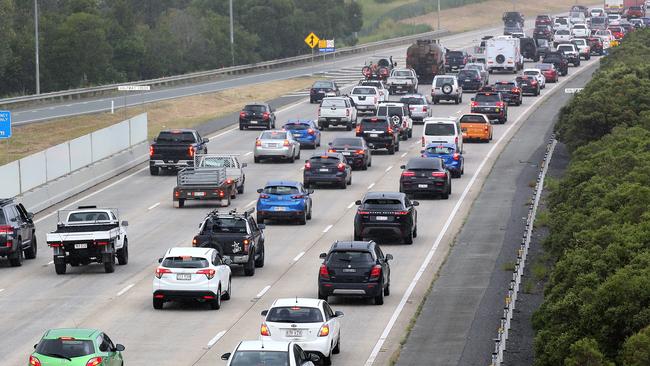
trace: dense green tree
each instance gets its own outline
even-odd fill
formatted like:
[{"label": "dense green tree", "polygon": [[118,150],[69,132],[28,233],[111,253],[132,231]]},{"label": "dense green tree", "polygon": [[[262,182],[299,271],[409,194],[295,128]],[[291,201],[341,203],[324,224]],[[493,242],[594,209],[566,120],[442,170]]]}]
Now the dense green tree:
[{"label": "dense green tree", "polygon": [[598,344],[595,340],[588,338],[584,338],[571,345],[571,355],[565,360],[564,365],[567,366],[615,366],[612,362],[607,361],[598,348]]},{"label": "dense green tree", "polygon": [[650,325],[630,337],[625,341],[621,356],[623,366],[643,366],[650,365]]}]

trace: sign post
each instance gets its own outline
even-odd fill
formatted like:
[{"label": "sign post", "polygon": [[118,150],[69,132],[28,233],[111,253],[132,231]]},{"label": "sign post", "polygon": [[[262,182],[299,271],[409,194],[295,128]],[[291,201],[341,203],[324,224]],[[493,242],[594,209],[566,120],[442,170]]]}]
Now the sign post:
[{"label": "sign post", "polygon": [[10,162],[9,155],[9,147],[10,139],[12,135],[11,124],[11,111],[0,111],[0,140],[5,139],[8,141],[5,143],[6,147],[7,162]]},{"label": "sign post", "polygon": [[314,48],[318,45],[320,40],[318,36],[316,36],[313,32],[309,32],[311,33],[304,39],[304,42],[311,48],[312,54],[311,60],[312,64],[312,68],[314,64]]},{"label": "sign post", "polygon": [[[124,116],[126,120],[127,112],[127,94],[126,92],[133,91],[150,91],[151,89],[152,88],[148,85],[121,85],[123,86],[118,86],[117,90],[125,92],[124,97],[124,102],[123,106],[124,110]],[[111,102],[111,113],[115,112],[114,111],[114,104],[112,100]]]},{"label": "sign post", "polygon": [[565,88],[565,93],[570,94],[575,94],[580,92],[585,88]]}]

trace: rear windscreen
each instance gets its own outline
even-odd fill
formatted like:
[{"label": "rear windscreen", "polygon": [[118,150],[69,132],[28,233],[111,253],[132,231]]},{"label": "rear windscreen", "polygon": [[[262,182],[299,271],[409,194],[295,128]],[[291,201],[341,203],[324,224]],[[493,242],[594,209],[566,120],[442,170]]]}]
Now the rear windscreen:
[{"label": "rear windscreen", "polygon": [[464,115],[460,120],[461,123],[486,123],[486,122],[483,116],[477,115]]},{"label": "rear windscreen", "polygon": [[310,158],[310,162],[325,165],[336,165],[340,163],[340,161],[338,158],[326,156],[316,156]]},{"label": "rear windscreen", "polygon": [[440,154],[447,155],[452,154],[454,153],[454,149],[449,147],[441,146],[431,146],[426,148],[426,152],[430,154]]},{"label": "rear windscreen", "polygon": [[68,217],[68,222],[85,222],[106,221],[110,220],[109,215],[105,212],[77,212],[75,213],[71,213]]},{"label": "rear windscreen", "polygon": [[261,135],[260,139],[265,140],[282,140],[286,139],[286,135],[284,132],[272,131],[270,132],[265,132]]},{"label": "rear windscreen", "polygon": [[361,121],[361,125],[362,129],[367,130],[372,130],[373,128],[378,130],[382,130],[387,128],[389,122],[385,121]]},{"label": "rear windscreen", "polygon": [[266,319],[267,322],[287,323],[316,323],[323,322],[322,314],[319,308],[296,306],[288,306],[286,307],[275,307],[269,310]]},{"label": "rear windscreen", "polygon": [[6,220],[4,212],[0,207],[0,225],[6,225]]},{"label": "rear windscreen", "polygon": [[455,129],[453,123],[432,123],[426,125],[424,133],[425,136],[451,136],[455,135]]},{"label": "rear windscreen", "polygon": [[424,98],[414,97],[405,97],[407,98],[402,98],[400,99],[400,103],[402,103],[412,105],[426,105],[428,104],[426,100]]},{"label": "rear windscreen", "polygon": [[370,88],[358,87],[353,89],[352,94],[359,95],[375,95],[376,93],[374,88]]},{"label": "rear windscreen", "polygon": [[260,113],[266,112],[266,107],[263,105],[249,105],[245,106],[244,110],[249,112]]},{"label": "rear windscreen", "polygon": [[561,45],[557,47],[558,51],[573,51],[573,47],[569,46],[563,46]]},{"label": "rear windscreen", "polygon": [[406,166],[406,170],[436,170],[441,168],[440,159],[420,158],[418,159],[414,159],[408,162]]},{"label": "rear windscreen", "polygon": [[210,231],[217,233],[247,233],[247,229],[246,220],[238,218],[230,217],[221,217],[211,220],[212,227]]},{"label": "rear windscreen", "polygon": [[62,339],[42,339],[36,348],[36,352],[42,355],[57,358],[75,358],[90,355],[95,353],[95,348],[93,342],[90,340]]},{"label": "rear windscreen", "polygon": [[404,77],[408,77],[411,76],[411,72],[409,71],[395,71],[393,75],[396,76]]},{"label": "rear windscreen", "polygon": [[253,351],[237,351],[232,357],[232,359],[229,364],[231,366],[248,366],[252,365],[275,366],[289,366],[289,356],[288,352],[280,351],[268,351],[257,350]]},{"label": "rear windscreen", "polygon": [[362,139],[358,138],[336,138],[332,143],[333,146],[348,146],[361,147],[363,146]]},{"label": "rear windscreen", "polygon": [[524,71],[524,75],[533,76],[534,76],[538,75],[538,72],[536,71]]},{"label": "rear windscreen", "polygon": [[191,143],[195,142],[195,138],[193,133],[189,132],[161,132],[157,138],[156,142],[171,143],[177,142],[184,143]]},{"label": "rear windscreen", "polygon": [[436,78],[436,81],[435,86],[437,87],[441,87],[446,84],[454,85],[454,78],[448,78],[442,77],[440,78]]},{"label": "rear windscreen", "polygon": [[449,57],[454,57],[454,58],[458,57],[462,57],[464,56],[462,52],[460,51],[449,51],[445,54]]},{"label": "rear windscreen", "polygon": [[567,30],[558,30],[556,33],[556,34],[561,35],[568,35],[571,33]]},{"label": "rear windscreen", "polygon": [[476,102],[490,103],[499,102],[500,100],[499,95],[495,93],[496,94],[478,94],[474,97]]},{"label": "rear windscreen", "polygon": [[180,256],[178,257],[166,257],[163,261],[161,265],[167,268],[205,268],[209,266],[209,261],[205,258],[200,257],[184,256]]},{"label": "rear windscreen", "polygon": [[283,126],[284,129],[289,130],[307,130],[311,127],[307,124],[297,123],[288,123]]},{"label": "rear windscreen", "polygon": [[337,267],[350,265],[353,267],[358,267],[358,266],[371,264],[375,262],[372,256],[369,252],[361,251],[337,251],[330,252],[328,259],[328,264],[334,267]]},{"label": "rear windscreen", "polygon": [[458,78],[462,80],[463,79],[467,79],[474,78],[478,77],[478,71],[476,70],[461,70],[458,74]]},{"label": "rear windscreen", "polygon": [[371,198],[363,201],[363,207],[367,209],[402,209],[403,207],[401,201],[397,199],[379,198]]},{"label": "rear windscreen", "polygon": [[382,86],[381,82],[375,81],[363,81],[361,84],[361,85],[366,86],[372,86],[377,88],[380,89],[382,88]]},{"label": "rear windscreen", "polygon": [[514,84],[506,83],[504,84],[495,84],[495,89],[501,91],[506,90],[510,90],[510,89],[515,87],[515,85]]},{"label": "rear windscreen", "polygon": [[313,84],[313,88],[331,88],[334,86],[329,82],[322,81],[320,82],[316,82]]},{"label": "rear windscreen", "polygon": [[346,104],[344,100],[338,99],[324,99],[321,104],[322,107],[334,107],[345,108]]},{"label": "rear windscreen", "polygon": [[380,106],[377,112],[377,115],[383,117],[388,116],[392,116],[396,115],[401,116],[403,113],[402,107],[388,106],[389,107],[384,106]]},{"label": "rear windscreen", "polygon": [[268,186],[264,188],[263,193],[277,195],[292,195],[297,194],[299,193],[299,189],[297,187],[293,186]]},{"label": "rear windscreen", "polygon": [[591,23],[594,24],[601,24],[605,23],[606,19],[605,21],[606,18],[602,17],[594,17],[591,19]]}]

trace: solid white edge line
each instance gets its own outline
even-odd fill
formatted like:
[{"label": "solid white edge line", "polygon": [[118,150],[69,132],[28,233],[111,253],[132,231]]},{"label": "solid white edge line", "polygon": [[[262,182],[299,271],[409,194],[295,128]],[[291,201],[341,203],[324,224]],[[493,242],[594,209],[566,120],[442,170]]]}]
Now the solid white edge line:
[{"label": "solid white edge line", "polygon": [[54,263],[53,259],[52,261],[50,261],[46,264],[49,265],[50,265]]},{"label": "solid white edge line", "polygon": [[405,157],[407,154],[407,152],[403,152],[405,153],[401,154],[401,158]]},{"label": "solid white edge line", "polygon": [[122,295],[128,291],[133,287],[136,285],[134,284],[130,284],[124,288],[117,293],[117,295],[118,297]]},{"label": "solid white edge line", "polygon": [[[541,98],[536,100],[521,113],[519,118],[512,123],[504,132],[503,134],[490,149],[473,175],[451,212],[424,260],[409,285],[381,335],[366,362],[364,366],[371,366],[374,362],[389,334],[406,304],[422,274],[425,272],[434,254],[454,219],[460,207],[463,203],[469,191],[473,186],[478,176],[493,153],[513,128],[518,125],[526,114],[541,101],[546,100]],[[578,75],[586,69],[585,67],[572,75]],[[574,78],[567,78],[561,83],[566,83]],[[558,88],[560,84],[556,84]]]},{"label": "solid white edge line", "polygon": [[293,262],[296,262],[306,253],[303,251],[301,252],[293,258]]},{"label": "solid white edge line", "polygon": [[331,224],[327,226],[323,231],[323,233],[326,233],[334,226]]},{"label": "solid white edge line", "polygon": [[253,154],[253,152],[251,151],[248,152],[243,155],[246,156]]},{"label": "solid white edge line", "polygon": [[257,299],[261,298],[271,287],[271,285],[268,285],[264,287],[255,297]]},{"label": "solid white edge line", "polygon": [[374,182],[370,184],[367,188],[368,190],[375,186],[375,182]]},{"label": "solid white edge line", "polygon": [[210,348],[221,339],[226,332],[225,330],[222,330],[213,337],[207,344],[208,348]]},{"label": "solid white edge line", "polygon": [[347,209],[348,209],[352,208],[355,204],[355,202],[350,203],[347,207]]},{"label": "solid white edge line", "polygon": [[385,172],[389,172],[393,167],[392,165],[388,167],[385,169]]},{"label": "solid white edge line", "polygon": [[158,202],[147,208],[147,210],[151,210],[155,208],[160,205],[160,202]]}]

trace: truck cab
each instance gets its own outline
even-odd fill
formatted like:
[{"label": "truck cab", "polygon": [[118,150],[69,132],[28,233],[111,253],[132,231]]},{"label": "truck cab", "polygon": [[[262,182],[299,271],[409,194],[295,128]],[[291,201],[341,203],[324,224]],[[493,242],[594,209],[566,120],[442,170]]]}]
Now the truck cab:
[{"label": "truck cab", "polygon": [[158,175],[161,169],[175,170],[194,166],[194,156],[197,154],[207,154],[207,144],[209,139],[201,137],[197,131],[192,129],[171,129],[161,131],[149,148],[149,166],[151,175]]}]

